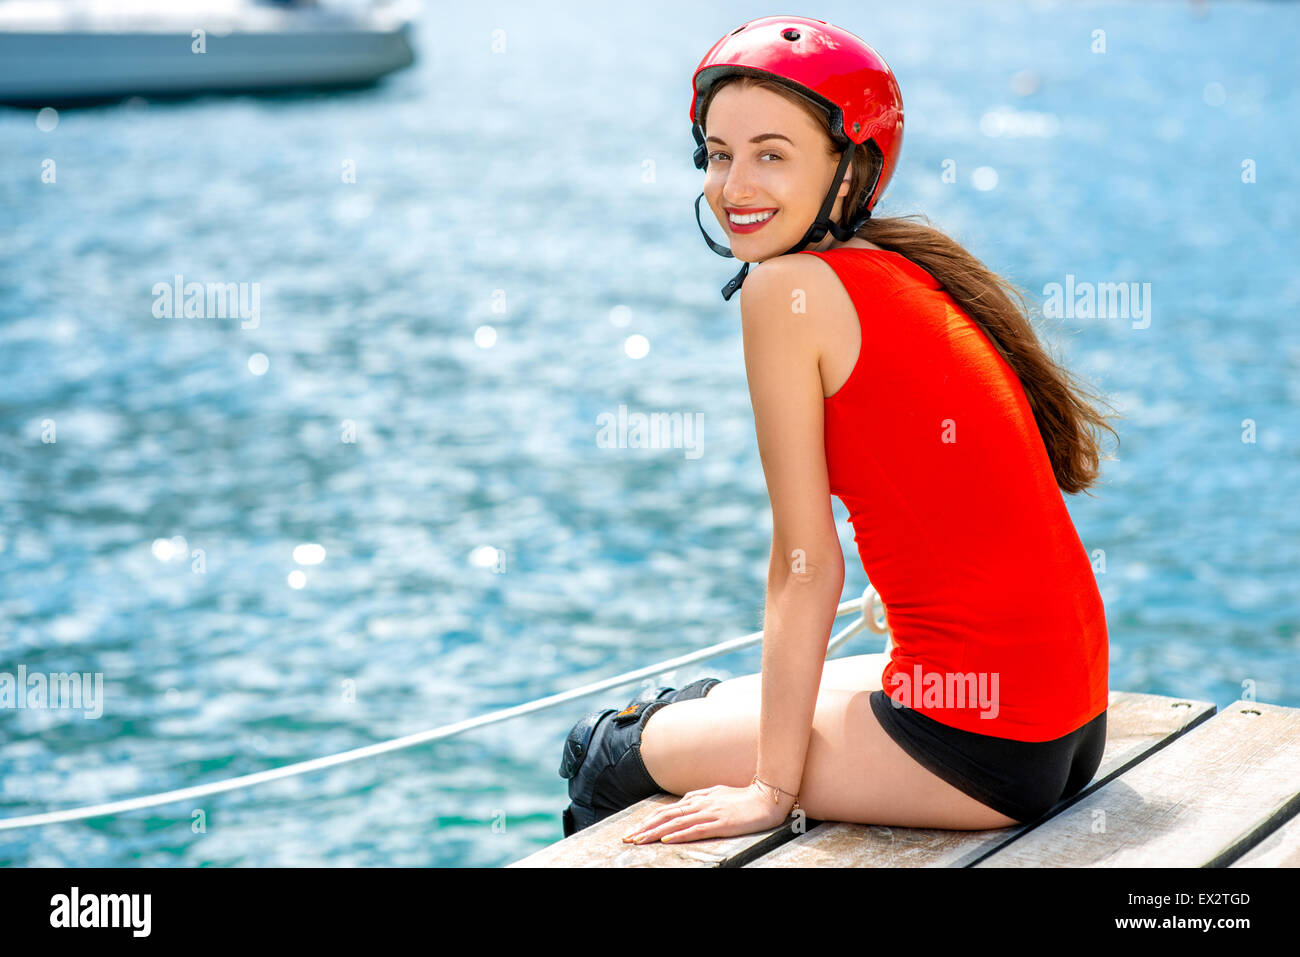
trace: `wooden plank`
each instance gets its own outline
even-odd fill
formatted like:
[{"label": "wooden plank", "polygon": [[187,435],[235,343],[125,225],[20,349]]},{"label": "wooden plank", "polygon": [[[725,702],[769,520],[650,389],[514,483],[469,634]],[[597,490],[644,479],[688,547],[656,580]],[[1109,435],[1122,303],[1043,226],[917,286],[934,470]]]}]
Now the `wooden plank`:
[{"label": "wooden plank", "polygon": [[[1033,824],[974,831],[875,826],[827,821],[747,865],[753,867],[965,867],[1029,830]],[[1092,782],[1071,801],[1060,803],[1047,817],[1063,810],[1210,717],[1215,711],[1213,703],[1111,690],[1108,701],[1107,740],[1102,760]]]},{"label": "wooden plank", "polygon": [[621,838],[636,822],[659,808],[676,802],[680,796],[661,793],[615,813],[593,825],[508,865],[514,867],[730,867],[738,866],[793,838],[792,821],[758,833],[726,838],[707,839],[675,844],[658,843],[641,845],[624,844]]},{"label": "wooden plank", "polygon": [[1300,814],[1296,814],[1229,866],[1233,868],[1244,867],[1300,867]]},{"label": "wooden plank", "polygon": [[1166,747],[973,866],[984,867],[1215,867],[1227,865],[1300,809],[1300,710],[1240,699]]}]

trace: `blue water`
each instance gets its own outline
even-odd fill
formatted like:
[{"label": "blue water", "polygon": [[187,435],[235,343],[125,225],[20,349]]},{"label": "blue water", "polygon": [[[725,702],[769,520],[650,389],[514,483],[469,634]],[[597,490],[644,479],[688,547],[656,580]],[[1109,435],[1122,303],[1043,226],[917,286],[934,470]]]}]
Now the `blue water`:
[{"label": "blue water", "polygon": [[[102,672],[104,713],[94,721],[67,710],[0,711],[0,816],[69,807],[222,779],[434,727],[671,657],[759,627],[771,526],[743,369],[737,306],[717,293],[735,266],[707,251],[692,216],[699,187],[687,117],[690,72],[714,40],[755,13],[751,5],[494,5],[425,13],[417,65],[369,91],[291,98],[218,98],[69,110],[46,132],[31,111],[0,110],[0,670]],[[1049,319],[1040,328],[1075,372],[1122,411],[1122,444],[1095,495],[1067,498],[1086,549],[1105,552],[1099,579],[1111,633],[1111,687],[1229,703],[1241,696],[1300,707],[1300,509],[1300,419],[1294,58],[1295,6],[916,4],[827,4],[818,14],[863,34],[898,72],[908,114],[902,164],[880,212],[923,212],[998,271],[1036,295],[1064,280],[1151,283],[1151,319]],[[560,838],[566,784],[556,773],[563,734],[584,710],[627,701],[632,686],[521,720],[280,783],[117,817],[0,833],[0,863],[38,865],[502,865]],[[702,451],[598,447],[596,417],[619,408],[703,414]],[[155,317],[153,286],[185,280],[259,284],[260,320]],[[758,671],[758,647],[670,676],[670,683]],[[866,584],[842,505],[836,504],[854,598]],[[295,546],[323,545],[323,563],[298,565]],[[474,561],[484,545],[503,550],[504,570]],[[856,638],[843,653],[880,651],[880,639]],[[997,173],[992,190],[972,185],[978,166]],[[627,354],[632,335],[649,341],[644,358]],[[44,159],[55,160],[56,183],[40,182]],[[495,345],[475,344],[481,325],[495,329]]]}]

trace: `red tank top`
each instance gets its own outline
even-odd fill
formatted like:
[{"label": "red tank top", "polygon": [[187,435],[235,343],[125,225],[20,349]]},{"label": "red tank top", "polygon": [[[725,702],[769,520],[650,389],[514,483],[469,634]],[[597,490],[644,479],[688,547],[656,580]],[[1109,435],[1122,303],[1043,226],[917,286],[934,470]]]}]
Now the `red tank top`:
[{"label": "red tank top", "polygon": [[863,567],[885,605],[894,644],[881,686],[894,700],[952,728],[1022,741],[1047,741],[1063,736],[1100,714],[1108,705],[1108,639],[1104,608],[1091,563],[1070,517],[1020,381],[980,328],[929,273],[897,252],[867,249],[803,250],[819,257],[835,271],[856,307],[861,329],[860,358],[844,385],[824,402],[825,447],[831,492],[847,507]]}]

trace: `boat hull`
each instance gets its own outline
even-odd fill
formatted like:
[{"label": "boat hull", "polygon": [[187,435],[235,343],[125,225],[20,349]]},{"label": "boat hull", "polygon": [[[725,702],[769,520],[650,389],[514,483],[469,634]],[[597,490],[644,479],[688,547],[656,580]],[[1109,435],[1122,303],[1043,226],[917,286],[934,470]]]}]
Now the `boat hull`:
[{"label": "boat hull", "polygon": [[182,96],[213,92],[266,91],[365,85],[414,62],[408,24],[391,31],[232,32],[221,36],[208,33],[204,39],[207,52],[193,53],[191,34],[152,32],[81,32],[21,33],[0,31],[0,102],[22,105],[48,105],[118,99],[131,96]]}]

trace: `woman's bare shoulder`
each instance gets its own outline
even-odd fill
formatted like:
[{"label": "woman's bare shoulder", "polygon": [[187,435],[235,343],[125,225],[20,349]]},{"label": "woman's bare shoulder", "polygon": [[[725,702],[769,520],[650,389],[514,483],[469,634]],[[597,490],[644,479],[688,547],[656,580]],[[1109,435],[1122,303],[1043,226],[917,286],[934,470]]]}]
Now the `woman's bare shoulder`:
[{"label": "woman's bare shoulder", "polygon": [[[747,277],[741,288],[743,316],[747,325],[771,325],[783,317],[801,320],[794,323],[778,323],[789,328],[778,348],[806,352],[815,359],[820,367],[824,356],[839,356],[849,349],[850,341],[858,338],[859,319],[856,304],[831,262],[817,255],[792,253],[766,260]],[[751,290],[750,283],[755,279],[759,280]],[[828,383],[823,379],[823,396]],[[838,374],[838,366],[828,374]]]},{"label": "woman's bare shoulder", "polygon": [[785,302],[797,302],[801,294],[805,299],[817,292],[822,292],[842,286],[834,267],[819,255],[806,255],[803,251],[777,256],[764,261],[756,268],[750,270],[741,289],[742,309],[748,290],[750,303],[760,298],[764,299],[775,298]]}]

